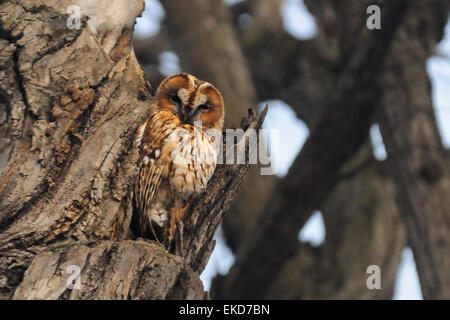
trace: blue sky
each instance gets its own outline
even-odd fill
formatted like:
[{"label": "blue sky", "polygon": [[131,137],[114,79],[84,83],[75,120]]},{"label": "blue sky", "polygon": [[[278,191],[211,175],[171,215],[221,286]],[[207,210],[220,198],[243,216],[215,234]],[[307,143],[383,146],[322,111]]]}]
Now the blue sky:
[{"label": "blue sky", "polygon": [[[281,178],[286,174],[289,167],[303,145],[309,134],[308,129],[302,121],[296,118],[294,113],[289,106],[280,101],[265,101],[260,104],[270,103],[270,110],[265,122],[265,127],[269,129],[279,129],[280,152],[275,165],[278,169],[278,174]],[[445,37],[439,46],[436,55],[428,61],[427,68],[433,87],[432,97],[440,130],[445,147],[450,147],[450,24],[447,24]],[[314,37],[316,30],[314,19],[307,11],[302,0],[285,0],[281,10],[286,31],[299,39],[305,39]],[[394,299],[422,299],[422,295],[412,252],[410,248],[405,248],[403,252],[394,292]],[[210,286],[211,280],[217,273],[226,274],[234,261],[234,256],[224,242],[220,227],[216,234],[217,244],[208,264],[201,277],[207,290]],[[158,32],[160,23],[164,16],[164,11],[158,0],[146,0],[147,6],[142,18],[138,18],[136,28],[136,36],[149,36]],[[317,211],[311,217],[299,233],[299,241],[308,242],[316,246],[320,245],[324,240],[326,230],[325,229],[321,213]],[[160,70],[165,76],[180,71],[177,55],[172,52],[164,52],[160,57]],[[386,159],[386,153],[378,127],[374,125],[370,132],[375,157],[380,161]],[[223,0],[230,4],[241,0]]]}]

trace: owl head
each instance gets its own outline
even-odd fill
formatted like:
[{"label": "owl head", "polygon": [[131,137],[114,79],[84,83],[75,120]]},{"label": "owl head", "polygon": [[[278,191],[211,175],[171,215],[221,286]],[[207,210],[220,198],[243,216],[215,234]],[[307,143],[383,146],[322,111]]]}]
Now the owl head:
[{"label": "owl head", "polygon": [[155,96],[155,106],[158,111],[168,111],[173,113],[180,119],[182,123],[191,124],[195,122],[201,122],[202,129],[213,129],[222,130],[224,118],[224,103],[221,93],[212,84],[198,79],[190,74],[184,73],[180,73],[167,77],[160,85]]}]

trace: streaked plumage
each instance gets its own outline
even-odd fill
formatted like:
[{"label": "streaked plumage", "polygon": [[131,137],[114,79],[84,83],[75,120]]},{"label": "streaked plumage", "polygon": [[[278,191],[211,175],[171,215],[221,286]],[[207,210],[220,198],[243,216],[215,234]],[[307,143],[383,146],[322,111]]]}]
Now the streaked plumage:
[{"label": "streaked plumage", "polygon": [[153,102],[150,108],[149,118],[137,129],[135,142],[140,152],[139,167],[139,175],[134,188],[134,200],[133,229],[139,236],[155,238],[170,247],[184,214],[185,209],[194,196],[205,190],[208,182],[215,170],[220,142],[219,135],[223,127],[224,109],[223,101],[219,91],[209,83],[201,81],[190,75],[183,73],[167,77],[161,84],[157,91]]}]

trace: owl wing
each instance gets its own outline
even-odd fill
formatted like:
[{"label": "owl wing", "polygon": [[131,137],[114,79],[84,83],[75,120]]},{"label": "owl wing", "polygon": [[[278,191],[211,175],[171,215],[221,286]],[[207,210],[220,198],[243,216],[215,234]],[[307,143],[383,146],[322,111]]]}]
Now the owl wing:
[{"label": "owl wing", "polygon": [[135,185],[135,199],[136,207],[141,214],[146,212],[149,208],[151,203],[154,198],[159,186],[162,179],[162,170],[163,169],[154,164],[156,160],[152,159],[146,162],[142,161],[139,171],[139,175]]},{"label": "owl wing", "polygon": [[140,236],[147,237],[150,235],[155,238],[156,234],[152,225],[150,210],[152,201],[154,201],[155,196],[161,181],[161,170],[155,165],[140,165],[139,175],[134,187],[134,193],[133,202],[135,210],[132,217],[132,230]]},{"label": "owl wing", "polygon": [[162,182],[167,180],[171,164],[170,151],[173,147],[174,142],[167,139],[177,126],[177,122],[175,122],[171,113],[163,112],[158,112],[151,115],[151,117],[138,128],[135,138],[135,143],[140,152],[139,165],[139,173],[134,186],[134,204],[138,217],[137,225],[141,235],[145,234],[147,230],[151,230],[152,226],[150,225],[151,217],[149,212]]}]

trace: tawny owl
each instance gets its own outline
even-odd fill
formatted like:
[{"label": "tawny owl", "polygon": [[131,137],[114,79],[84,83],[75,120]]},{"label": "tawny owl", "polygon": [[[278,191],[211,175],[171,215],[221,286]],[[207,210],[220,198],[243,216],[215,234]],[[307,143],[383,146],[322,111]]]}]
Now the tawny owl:
[{"label": "tawny owl", "polygon": [[224,118],[224,103],[220,92],[210,83],[199,80],[193,76],[185,73],[179,73],[166,78],[160,85],[150,108],[149,117],[137,130],[135,141],[140,153],[139,166],[139,175],[134,186],[134,208],[132,228],[139,236],[155,239],[163,243],[170,249],[176,233],[182,232],[179,227],[185,213],[185,209],[194,196],[204,191],[216,167]]}]

